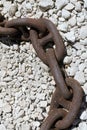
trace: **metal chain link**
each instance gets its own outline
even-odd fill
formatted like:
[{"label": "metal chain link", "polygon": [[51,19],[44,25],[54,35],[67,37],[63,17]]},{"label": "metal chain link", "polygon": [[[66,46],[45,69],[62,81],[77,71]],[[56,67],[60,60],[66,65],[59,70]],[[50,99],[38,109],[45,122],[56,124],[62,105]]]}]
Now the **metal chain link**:
[{"label": "metal chain link", "polygon": [[56,27],[52,22],[48,20],[43,18],[41,19],[21,18],[15,19],[8,21],[0,14],[0,39],[3,43],[3,39],[7,38],[9,41],[9,39],[13,39],[13,41],[18,41],[16,40],[23,41],[28,41],[30,40],[34,48],[37,53],[37,55],[45,64],[49,66],[54,77],[55,83],[56,81],[55,91],[53,94],[50,107],[50,112],[49,110],[48,116],[44,121],[42,125],[40,130],[57,130],[66,129],[71,126],[71,125],[75,119],[79,111],[82,101],[83,95],[83,91],[79,84],[75,79],[68,77],[64,76],[61,69],[61,66],[63,66],[63,60],[66,54],[66,49],[63,42],[62,38],[59,33]]}]

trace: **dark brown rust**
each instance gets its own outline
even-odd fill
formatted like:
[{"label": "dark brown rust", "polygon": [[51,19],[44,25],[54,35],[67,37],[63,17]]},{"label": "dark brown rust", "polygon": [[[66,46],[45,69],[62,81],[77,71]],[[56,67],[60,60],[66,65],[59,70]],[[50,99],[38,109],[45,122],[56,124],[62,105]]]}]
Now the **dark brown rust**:
[{"label": "dark brown rust", "polygon": [[[53,111],[52,109],[50,113],[44,122],[43,123],[40,130],[50,130],[52,126],[55,122],[57,120],[61,118],[64,118],[67,114],[67,112],[65,110],[61,109],[53,109]],[[59,130],[58,128],[57,130]]]},{"label": "dark brown rust", "polygon": [[81,105],[83,95],[83,91],[77,81],[71,78],[65,77],[67,76],[64,77],[61,71],[61,70],[60,66],[62,62],[63,64],[63,60],[66,54],[66,49],[62,39],[56,27],[52,22],[48,20],[43,18],[41,19],[21,18],[15,19],[9,21],[5,20],[3,16],[1,14],[0,17],[0,36],[2,39],[2,36],[7,36],[7,38],[17,40],[19,39],[20,41],[24,40],[25,41],[31,41],[36,52],[37,52],[37,56],[47,65],[49,66],[54,77],[54,79],[56,83],[56,88],[52,98],[50,109],[48,116],[43,123],[41,127],[41,130],[57,130],[66,129],[72,124],[78,113]]},{"label": "dark brown rust", "polygon": [[11,20],[6,23],[5,26],[5,27],[9,27],[7,28],[11,27],[15,27],[16,28],[22,26],[26,26],[27,28],[27,26],[31,28],[34,28],[36,30],[40,30],[38,31],[45,32],[46,30],[46,28],[41,19],[37,19],[27,18],[19,18],[17,19]]},{"label": "dark brown rust", "polygon": [[63,77],[59,66],[54,52],[54,49],[51,48],[46,51],[46,56],[49,63],[49,66],[51,70],[55,80],[56,84],[61,92],[63,96],[63,97],[67,99],[68,98],[70,98],[70,94],[71,95],[67,87],[66,86],[65,82]]},{"label": "dark brown rust", "polygon": [[70,104],[70,107],[68,111],[69,111],[67,115],[63,118],[63,120],[57,122],[55,126],[59,129],[66,129],[67,128],[72,124],[76,117],[79,111],[82,101],[83,93],[82,88],[81,88],[79,83],[74,79],[70,78],[66,78],[66,84],[71,88],[73,92],[73,96],[72,101]]}]

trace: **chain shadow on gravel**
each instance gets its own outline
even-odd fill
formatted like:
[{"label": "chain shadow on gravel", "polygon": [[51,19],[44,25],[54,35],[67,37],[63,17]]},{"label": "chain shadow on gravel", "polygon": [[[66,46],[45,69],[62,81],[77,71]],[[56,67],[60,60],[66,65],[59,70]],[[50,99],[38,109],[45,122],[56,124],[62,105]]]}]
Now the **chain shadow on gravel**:
[{"label": "chain shadow on gravel", "polygon": [[1,42],[6,45],[9,46],[13,45],[14,44],[20,45],[20,41],[21,42],[19,38],[17,38],[6,36],[2,37],[4,36],[1,37],[0,35],[0,42]]}]

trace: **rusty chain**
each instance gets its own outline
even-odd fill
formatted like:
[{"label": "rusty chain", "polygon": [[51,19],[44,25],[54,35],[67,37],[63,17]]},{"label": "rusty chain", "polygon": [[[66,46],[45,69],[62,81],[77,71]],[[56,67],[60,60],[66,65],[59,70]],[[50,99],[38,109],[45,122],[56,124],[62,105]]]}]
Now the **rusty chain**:
[{"label": "rusty chain", "polygon": [[20,41],[28,41],[30,40],[34,48],[37,53],[37,55],[45,64],[49,66],[54,77],[55,83],[56,81],[55,91],[53,94],[50,107],[50,112],[49,110],[48,116],[44,121],[42,125],[40,130],[59,130],[66,129],[71,126],[71,125],[75,119],[78,113],[82,102],[83,92],[82,88],[81,88],[79,83],[74,79],[67,76],[63,74],[64,72],[63,70],[62,72],[63,60],[66,54],[66,49],[64,45],[63,41],[56,27],[52,22],[48,20],[43,18],[39,19],[23,18],[14,19],[9,21],[7,20],[0,14],[0,38],[2,41],[6,38],[8,39],[12,39],[15,41],[19,40]]}]

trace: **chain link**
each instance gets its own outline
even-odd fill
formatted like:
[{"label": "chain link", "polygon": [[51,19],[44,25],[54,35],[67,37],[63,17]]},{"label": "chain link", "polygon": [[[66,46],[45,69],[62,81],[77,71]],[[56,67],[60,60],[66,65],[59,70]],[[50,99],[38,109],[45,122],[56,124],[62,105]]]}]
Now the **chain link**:
[{"label": "chain link", "polygon": [[28,41],[30,40],[34,48],[37,53],[37,55],[45,64],[49,66],[54,77],[54,79],[56,83],[55,87],[55,91],[53,94],[49,111],[48,116],[44,121],[42,125],[40,130],[56,130],[67,129],[72,124],[76,117],[78,113],[82,102],[83,92],[82,88],[81,88],[79,83],[74,79],[69,77],[64,76],[62,72],[63,60],[66,54],[66,49],[61,36],[60,35],[56,27],[52,22],[48,20],[43,18],[41,19],[21,18],[15,19],[9,21],[5,20],[3,16],[0,13],[0,39],[2,39],[2,43],[4,38],[13,39],[13,41],[18,41],[16,40],[24,41]]}]

